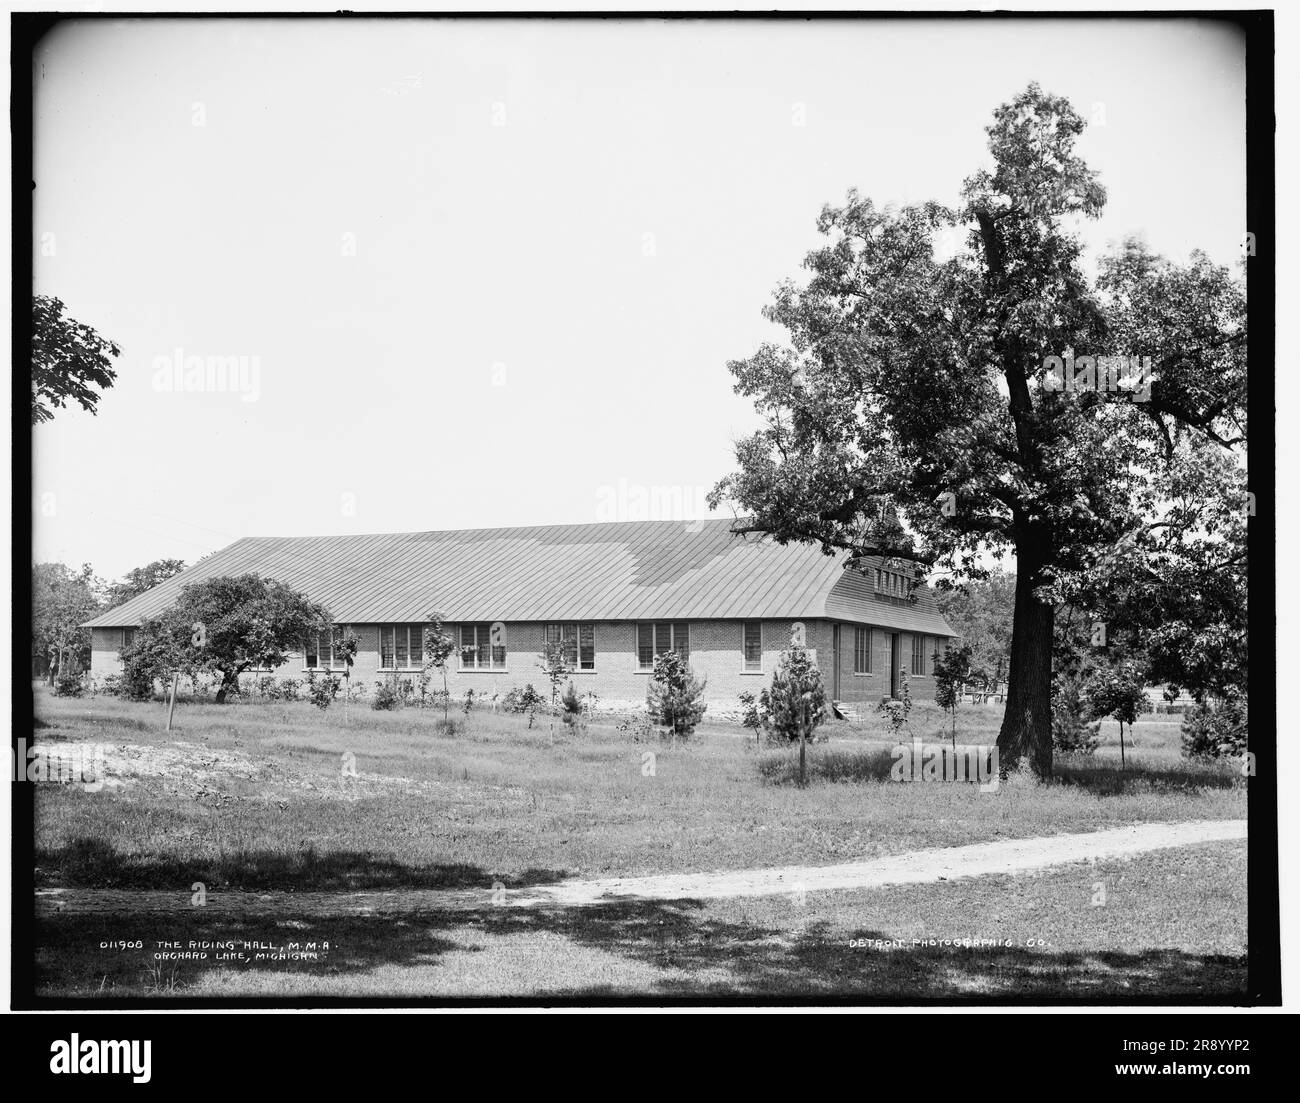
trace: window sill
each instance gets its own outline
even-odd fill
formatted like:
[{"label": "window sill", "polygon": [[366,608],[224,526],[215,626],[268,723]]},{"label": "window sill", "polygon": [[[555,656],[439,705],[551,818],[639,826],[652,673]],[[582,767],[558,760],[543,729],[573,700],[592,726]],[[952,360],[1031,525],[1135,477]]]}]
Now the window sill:
[{"label": "window sill", "polygon": [[505,674],[509,673],[509,669],[504,667],[491,667],[487,668],[462,668],[452,672],[458,674]]},{"label": "window sill", "polygon": [[757,670],[743,669],[738,673],[742,676],[763,676],[766,672],[762,670]]}]

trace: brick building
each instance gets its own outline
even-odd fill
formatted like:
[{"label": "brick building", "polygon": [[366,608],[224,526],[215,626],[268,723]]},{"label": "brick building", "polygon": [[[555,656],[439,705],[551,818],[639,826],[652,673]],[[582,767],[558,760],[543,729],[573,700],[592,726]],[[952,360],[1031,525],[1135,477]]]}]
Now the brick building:
[{"label": "brick building", "polygon": [[[460,647],[447,666],[450,692],[490,696],[530,682],[543,688],[540,658],[546,640],[564,642],[578,692],[595,692],[604,704],[641,703],[654,655],[677,647],[706,681],[709,701],[734,706],[738,693],[766,685],[796,625],[800,625],[835,701],[866,703],[897,692],[901,671],[909,673],[915,697],[932,694],[932,656],[954,633],[941,616],[929,588],[912,585],[907,564],[875,558],[850,563],[847,554],[824,555],[819,547],[733,534],[731,520],[660,521],[312,538],[244,538],[87,625],[92,629],[92,674],[100,677],[120,671],[118,650],[142,620],[167,608],[187,583],[251,571],[299,589],[329,610],[339,632],[350,626],[361,642],[351,677],[369,683],[393,672],[417,673],[421,660],[421,629],[430,614],[439,613]],[[308,641],[275,674],[284,678],[342,669],[328,632]]]}]

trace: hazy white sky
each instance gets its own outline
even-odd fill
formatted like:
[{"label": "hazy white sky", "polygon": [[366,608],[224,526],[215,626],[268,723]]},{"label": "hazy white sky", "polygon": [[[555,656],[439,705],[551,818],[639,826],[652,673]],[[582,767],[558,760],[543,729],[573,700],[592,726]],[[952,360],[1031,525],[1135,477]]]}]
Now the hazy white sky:
[{"label": "hazy white sky", "polygon": [[[725,363],[780,335],[759,316],[776,282],[797,275],[821,206],[854,187],[880,201],[956,200],[962,180],[986,160],[984,129],[994,108],[1035,79],[1093,120],[1081,147],[1110,192],[1106,216],[1085,232],[1096,249],[1133,230],[1176,259],[1198,246],[1225,264],[1237,259],[1244,230],[1244,49],[1235,32],[1208,21],[618,22],[121,20],[66,25],[41,44],[36,71],[35,286],[122,346],[118,378],[94,417],[74,409],[35,429],[33,503],[37,560],[90,561],[106,577],[163,556],[193,560],[243,535],[302,535],[634,519],[646,513],[704,516],[704,492],[733,466],[732,442],[756,425],[749,404],[734,395]],[[246,372],[230,391],[184,390],[185,358],[245,356]],[[159,358],[182,364],[182,389],[167,389]]]}]

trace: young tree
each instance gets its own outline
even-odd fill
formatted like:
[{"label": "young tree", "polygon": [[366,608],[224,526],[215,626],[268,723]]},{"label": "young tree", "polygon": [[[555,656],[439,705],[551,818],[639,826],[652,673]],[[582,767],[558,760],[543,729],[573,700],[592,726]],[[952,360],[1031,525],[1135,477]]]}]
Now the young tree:
[{"label": "young tree", "polygon": [[760,706],[768,715],[771,728],[790,741],[798,740],[800,747],[799,777],[801,786],[806,784],[806,741],[826,717],[827,698],[821,672],[805,647],[792,637],[789,647],[781,652],[771,686],[760,695]]},{"label": "young tree", "polygon": [[350,676],[359,648],[359,638],[353,630],[349,629],[334,637],[333,650],[335,658],[341,659],[344,664],[344,685],[345,701],[344,710],[345,724],[347,719],[350,696]]},{"label": "young tree", "polygon": [[760,747],[763,730],[768,727],[769,717],[765,706],[757,700],[754,693],[750,691],[745,691],[739,694],[739,701],[741,705],[741,721],[743,726],[754,731],[756,739],[756,747]]},{"label": "young tree", "polygon": [[32,372],[32,425],[52,420],[55,408],[63,408],[70,399],[94,415],[100,396],[94,388],[106,389],[112,386],[117,376],[110,358],[120,356],[121,350],[115,343],[102,337],[91,327],[64,315],[64,302],[51,296],[37,295],[33,297]]},{"label": "young tree", "polygon": [[573,671],[568,661],[565,646],[562,641],[546,641],[537,666],[546,674],[551,686],[551,708],[555,709],[561,686]]},{"label": "young tree", "polygon": [[1121,768],[1126,769],[1124,731],[1126,722],[1130,727],[1130,731],[1146,701],[1139,663],[1119,661],[1096,665],[1084,687],[1083,693],[1092,720],[1113,716],[1119,723],[1121,758]]},{"label": "young tree", "polygon": [[935,701],[943,708],[952,714],[952,742],[955,751],[956,715],[964,685],[972,676],[972,650],[971,645],[951,646],[944,652],[936,651],[933,656],[933,675],[935,682]]},{"label": "young tree", "polygon": [[430,613],[423,634],[423,668],[426,673],[435,670],[441,673],[443,686],[444,724],[449,723],[449,695],[447,679],[447,663],[455,651],[455,641],[451,634],[446,631],[440,613]]},{"label": "young tree", "polygon": [[286,585],[251,574],[213,578],[185,585],[177,602],[158,617],[145,621],[137,634],[136,647],[173,655],[185,673],[211,673],[221,676],[215,701],[222,704],[231,688],[238,692],[239,675],[250,669],[281,666],[290,652],[301,647],[307,634],[328,629],[331,620],[326,609]]},{"label": "young tree", "polygon": [[[1244,440],[1245,286],[1197,252],[1184,267],[1163,262],[1132,243],[1102,263],[1095,284],[1086,275],[1069,220],[1101,214],[1105,191],[1074,149],[1085,122],[1066,101],[1033,85],[995,112],[988,132],[992,166],[967,178],[956,210],[931,203],[894,210],[851,192],[845,206],[824,209],[818,227],[832,241],[807,257],[807,286],[781,285],[765,315],[790,333],[790,348],[765,345],[751,358],[730,364],[738,393],[751,397],[768,424],[737,447],[738,471],[715,486],[710,504],[732,501],[749,515],[736,528],[914,563],[918,577],[931,564],[959,578],[978,572],[982,554],[1015,555],[1016,577],[1007,705],[997,745],[1004,770],[1027,756],[1036,775],[1050,776],[1052,761],[1050,693],[1055,584],[1096,568],[1125,537],[1151,523],[1175,438],[1189,432],[1226,449]],[[1117,386],[1064,387],[1064,359],[1088,355],[1148,355],[1150,367]],[[946,258],[934,246],[946,234],[957,252]]]},{"label": "young tree", "polygon": [[668,727],[674,738],[688,736],[693,732],[707,709],[703,696],[706,684],[697,678],[686,661],[678,651],[670,650],[655,657],[653,670],[647,688],[647,711],[654,722]]}]

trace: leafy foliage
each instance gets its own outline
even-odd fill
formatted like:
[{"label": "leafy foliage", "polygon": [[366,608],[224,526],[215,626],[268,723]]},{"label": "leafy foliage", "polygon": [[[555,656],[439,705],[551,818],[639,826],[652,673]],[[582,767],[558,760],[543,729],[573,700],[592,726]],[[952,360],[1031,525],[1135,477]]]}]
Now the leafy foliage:
[{"label": "leafy foliage", "polygon": [[1084,688],[1090,718],[1095,719],[1110,717],[1130,726],[1136,722],[1138,715],[1146,709],[1148,703],[1144,691],[1144,681],[1136,663],[1122,662],[1096,667]]},{"label": "leafy foliage", "polygon": [[1201,703],[1184,718],[1181,729],[1182,754],[1190,758],[1213,758],[1241,756],[1248,748],[1248,706],[1244,697]]},{"label": "leafy foliage", "polygon": [[941,586],[935,592],[936,603],[943,616],[970,650],[970,679],[980,681],[987,685],[1004,682],[1008,674],[1014,611],[1015,575],[1007,571],[995,570],[985,578],[973,578],[956,587],[948,588]]},{"label": "leafy foliage", "polygon": [[106,609],[114,609],[157,586],[185,569],[184,561],[176,559],[161,559],[131,570],[120,581],[113,583],[108,587],[104,605]]},{"label": "leafy foliage", "polygon": [[60,563],[41,563],[32,567],[32,649],[33,671],[47,670],[52,683],[58,673],[88,669],[91,661],[90,630],[78,627],[102,611],[99,596],[101,584],[88,563],[78,572]]},{"label": "leafy foliage", "polygon": [[935,699],[940,707],[951,713],[953,735],[955,739],[957,709],[961,700],[962,688],[972,675],[972,647],[966,644],[959,646],[951,646],[944,652],[936,651],[933,657],[933,675],[935,683]]},{"label": "leafy foliage", "polygon": [[371,709],[379,711],[390,711],[400,708],[403,703],[403,698],[396,685],[392,680],[385,680],[374,683],[376,687],[374,696],[371,701]]},{"label": "leafy foliage", "polygon": [[284,664],[292,650],[299,648],[309,632],[319,631],[329,625],[329,613],[322,607],[286,585],[251,574],[224,576],[185,585],[176,604],[156,618],[145,620],[137,633],[134,645],[123,650],[123,659],[136,678],[167,678],[174,669],[190,675],[205,673],[220,677],[215,700],[222,703],[230,692],[238,692],[238,676],[251,669],[274,669]]},{"label": "leafy foliage", "polygon": [[561,686],[572,672],[564,644],[558,641],[548,641],[544,645],[538,666],[546,675],[551,685],[551,695],[550,700],[553,708],[556,704]]},{"label": "leafy foliage", "polygon": [[745,691],[738,695],[741,708],[741,722],[743,726],[752,730],[755,734],[757,746],[761,741],[762,733],[769,728],[769,715],[763,703],[755,697],[754,693],[750,691]]},{"label": "leafy foliage", "polygon": [[423,664],[420,679],[420,694],[422,704],[433,671],[440,673],[443,685],[441,696],[444,709],[444,722],[450,729],[449,708],[450,695],[447,686],[447,664],[455,649],[455,641],[451,633],[447,632],[439,613],[435,612],[430,614],[423,632]]},{"label": "leafy foliage", "polygon": [[890,725],[891,734],[895,739],[900,738],[909,725],[909,717],[913,705],[910,692],[909,679],[906,671],[901,671],[900,676],[900,696],[896,699],[888,698],[880,700],[875,711],[883,716]]},{"label": "leafy foliage", "polygon": [[328,709],[337,696],[341,686],[339,676],[332,674],[321,675],[314,671],[308,674],[307,682],[308,698],[313,705],[322,711]]},{"label": "leafy foliage", "polygon": [[[1068,102],[1033,85],[997,110],[988,132],[992,166],[967,178],[959,206],[880,207],[853,191],[844,206],[824,208],[817,225],[829,243],[807,255],[807,284],[782,283],[764,314],[789,333],[788,345],[765,344],[750,358],[730,363],[738,393],[752,399],[766,425],[736,446],[738,470],[715,486],[710,504],[735,503],[748,515],[738,528],[869,556],[895,557],[958,579],[982,576],[985,555],[1017,557],[1017,595],[1011,645],[1009,698],[998,743],[1003,767],[1012,768],[1026,754],[1038,775],[1051,774],[1050,661],[1054,607],[1077,580],[1105,575],[1115,547],[1162,520],[1162,504],[1199,488],[1177,475],[1177,445],[1192,439],[1219,449],[1234,447],[1245,438],[1245,299],[1243,282],[1198,253],[1180,267],[1129,241],[1090,281],[1070,220],[1100,215],[1106,192],[1074,148],[1085,122]],[[1066,393],[1054,385],[1050,356],[1149,355],[1155,381],[1141,401],[1132,388]],[[956,247],[952,257],[935,248],[946,236]]]},{"label": "leafy foliage", "polygon": [[94,415],[101,395],[96,391],[111,388],[116,378],[111,359],[120,355],[121,349],[113,342],[100,336],[94,329],[65,315],[63,301],[51,296],[35,295],[33,299],[32,376],[32,424],[37,425],[53,419],[55,409],[62,409],[70,399]]},{"label": "leafy foliage", "polygon": [[62,697],[82,697],[86,691],[86,680],[83,674],[67,670],[56,677],[54,688],[55,695]]}]

